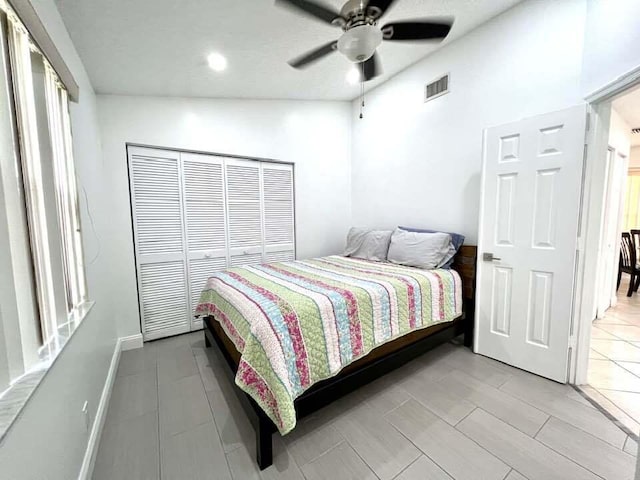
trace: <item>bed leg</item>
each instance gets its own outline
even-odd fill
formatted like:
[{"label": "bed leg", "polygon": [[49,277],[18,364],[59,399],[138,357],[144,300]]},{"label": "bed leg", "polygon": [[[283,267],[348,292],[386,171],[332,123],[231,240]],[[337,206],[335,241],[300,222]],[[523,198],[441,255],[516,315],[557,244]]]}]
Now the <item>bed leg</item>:
[{"label": "bed leg", "polygon": [[206,331],[205,329],[204,337],[205,341],[205,345],[207,348],[211,347],[211,343],[207,335]]},{"label": "bed leg", "polygon": [[257,462],[261,471],[271,466],[273,462],[272,441],[272,431],[268,420],[264,415],[259,415],[256,431],[256,448]]}]

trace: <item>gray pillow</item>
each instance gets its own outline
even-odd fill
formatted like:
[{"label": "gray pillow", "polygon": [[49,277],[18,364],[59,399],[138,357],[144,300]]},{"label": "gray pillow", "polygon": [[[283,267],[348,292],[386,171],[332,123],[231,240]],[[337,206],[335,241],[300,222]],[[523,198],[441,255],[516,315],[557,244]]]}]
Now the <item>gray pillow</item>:
[{"label": "gray pillow", "polygon": [[386,261],[392,233],[392,231],[372,230],[354,227],[350,229],[347,238],[347,245],[345,249],[344,255],[352,257],[376,261]]},{"label": "gray pillow", "polygon": [[388,261],[398,264],[426,269],[432,269],[440,267],[449,253],[449,248],[451,241],[451,235],[441,232],[431,233],[411,232],[399,229],[396,229],[393,233],[388,253]]}]

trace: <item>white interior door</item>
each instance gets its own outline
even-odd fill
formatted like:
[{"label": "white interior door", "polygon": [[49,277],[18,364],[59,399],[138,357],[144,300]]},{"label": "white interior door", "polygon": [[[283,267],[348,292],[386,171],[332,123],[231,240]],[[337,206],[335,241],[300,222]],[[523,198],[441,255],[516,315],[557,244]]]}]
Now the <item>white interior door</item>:
[{"label": "white interior door", "polygon": [[479,240],[476,322],[476,352],[562,383],[567,381],[570,335],[585,138],[586,107],[580,106],[557,112],[542,115],[485,130]]},{"label": "white interior door", "polygon": [[179,153],[145,148],[129,147],[130,187],[131,191],[139,297],[139,303],[144,341],[191,331],[190,322],[183,228],[181,177]]},{"label": "white interior door", "polygon": [[224,189],[224,160],[217,156],[181,152],[184,192],[184,209],[187,253],[191,330],[202,329],[202,319],[197,319],[192,316],[208,279],[213,273],[227,268],[227,236]]},{"label": "white interior door", "polygon": [[229,266],[234,267],[262,263],[263,248],[261,167],[259,162],[249,160],[227,159],[225,163],[227,210],[228,226]]}]

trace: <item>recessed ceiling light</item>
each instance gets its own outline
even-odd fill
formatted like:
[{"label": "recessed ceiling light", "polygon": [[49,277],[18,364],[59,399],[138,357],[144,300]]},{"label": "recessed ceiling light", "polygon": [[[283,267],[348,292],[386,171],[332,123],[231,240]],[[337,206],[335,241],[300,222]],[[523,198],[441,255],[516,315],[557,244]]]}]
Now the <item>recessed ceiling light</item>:
[{"label": "recessed ceiling light", "polygon": [[217,72],[224,71],[227,67],[227,59],[223,55],[214,52],[208,55],[207,59],[209,67],[213,70]]},{"label": "recessed ceiling light", "polygon": [[360,72],[355,66],[348,71],[346,78],[347,82],[352,85],[356,85],[361,82],[360,81],[361,77]]}]

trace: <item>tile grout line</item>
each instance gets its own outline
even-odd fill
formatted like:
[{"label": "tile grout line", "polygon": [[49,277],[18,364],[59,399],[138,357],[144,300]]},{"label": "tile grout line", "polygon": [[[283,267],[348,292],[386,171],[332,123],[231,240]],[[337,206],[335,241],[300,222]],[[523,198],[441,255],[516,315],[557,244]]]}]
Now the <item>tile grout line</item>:
[{"label": "tile grout line", "polygon": [[540,426],[536,432],[532,437],[534,439],[538,439],[536,438],[541,431],[544,427],[548,423],[552,416],[548,414],[547,414],[548,416],[544,423]]},{"label": "tile grout line", "polygon": [[[573,388],[588,401],[604,416],[624,433],[638,440],[638,435],[635,434],[624,425],[613,415],[606,409],[593,399],[585,392],[578,386],[573,385]],[[586,433],[591,433],[587,432],[581,428],[577,427],[578,428]],[[610,444],[614,446],[616,445]]]},{"label": "tile grout line", "polygon": [[411,462],[396,475],[394,476],[392,480],[394,480],[398,478],[407,470],[413,465],[419,461],[420,459],[424,454],[421,450],[417,449],[420,451],[421,455],[413,461]]},{"label": "tile grout line", "polygon": [[[229,476],[232,480],[234,478],[227,454],[225,451],[224,444],[213,411],[213,409],[209,400],[202,376],[202,373],[198,364],[195,353],[193,349],[193,344],[189,341],[189,346],[193,357],[196,364],[196,368],[198,372],[198,376],[200,380],[207,403],[213,424],[219,439],[223,457],[224,457],[228,472],[229,472]],[[233,450],[237,450],[238,447]]]}]

